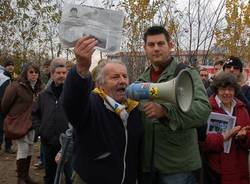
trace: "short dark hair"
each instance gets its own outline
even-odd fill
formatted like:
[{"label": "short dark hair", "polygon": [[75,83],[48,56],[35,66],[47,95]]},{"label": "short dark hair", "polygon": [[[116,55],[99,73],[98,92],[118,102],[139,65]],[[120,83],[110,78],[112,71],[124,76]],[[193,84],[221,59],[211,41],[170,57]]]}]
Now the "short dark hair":
[{"label": "short dark hair", "polygon": [[14,66],[14,61],[10,58],[6,58],[4,61],[3,66],[6,67],[11,65]]},{"label": "short dark hair", "polygon": [[217,65],[223,65],[224,64],[224,60],[219,60],[214,62],[214,66]]},{"label": "short dark hair", "polygon": [[217,93],[218,95],[218,91],[219,87],[229,87],[229,86],[234,88],[235,90],[235,95],[237,95],[240,89],[240,85],[238,84],[237,79],[232,73],[228,73],[222,72],[218,74],[214,79],[211,85],[212,88],[216,95]]},{"label": "short dark hair", "polygon": [[149,27],[145,33],[144,32],[144,36],[143,39],[145,44],[147,41],[147,37],[150,36],[162,34],[164,34],[165,38],[166,38],[167,42],[170,42],[171,38],[170,39],[170,35],[169,33],[163,26],[155,25],[156,26]]},{"label": "short dark hair", "polygon": [[52,60],[50,59],[48,59],[44,61],[43,66],[50,66],[50,64]]},{"label": "short dark hair", "polygon": [[208,73],[208,69],[204,67],[202,67],[199,71],[199,72],[203,71],[207,71]]},{"label": "short dark hair", "polygon": [[74,11],[78,12],[78,9],[74,7],[70,9],[70,12]]}]

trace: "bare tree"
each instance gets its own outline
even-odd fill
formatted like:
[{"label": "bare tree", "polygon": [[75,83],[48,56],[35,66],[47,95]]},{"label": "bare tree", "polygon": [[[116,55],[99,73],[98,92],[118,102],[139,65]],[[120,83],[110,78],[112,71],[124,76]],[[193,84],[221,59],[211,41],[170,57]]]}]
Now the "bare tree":
[{"label": "bare tree", "polygon": [[[210,52],[211,47],[214,42],[214,36],[215,32],[214,31],[218,28],[223,25],[222,21],[224,18],[223,13],[225,2],[224,0],[217,1],[217,5],[215,7],[214,1],[208,0],[187,0],[187,6],[183,9],[177,9],[174,1],[172,6],[168,6],[167,12],[168,20],[165,25],[169,25],[169,22],[174,22],[175,28],[172,32],[174,38],[176,42],[176,50],[178,54],[182,50],[189,51],[189,57],[188,61],[192,64],[197,64],[193,60],[197,54],[199,50],[203,49],[205,53],[202,62],[206,60],[208,55]],[[167,20],[167,18],[162,15],[161,19]]]}]

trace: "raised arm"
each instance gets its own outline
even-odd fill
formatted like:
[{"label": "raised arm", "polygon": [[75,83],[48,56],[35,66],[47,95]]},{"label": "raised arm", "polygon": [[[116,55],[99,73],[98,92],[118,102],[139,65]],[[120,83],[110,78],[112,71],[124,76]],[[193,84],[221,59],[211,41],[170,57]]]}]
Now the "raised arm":
[{"label": "raised arm", "polygon": [[87,37],[82,37],[76,44],[74,50],[77,60],[76,66],[72,68],[67,77],[64,86],[63,95],[62,99],[64,108],[67,115],[69,119],[73,126],[81,126],[85,124],[89,113],[89,98],[93,85],[89,69],[91,65],[91,58],[93,53],[95,49],[94,48],[97,43],[95,39]]}]

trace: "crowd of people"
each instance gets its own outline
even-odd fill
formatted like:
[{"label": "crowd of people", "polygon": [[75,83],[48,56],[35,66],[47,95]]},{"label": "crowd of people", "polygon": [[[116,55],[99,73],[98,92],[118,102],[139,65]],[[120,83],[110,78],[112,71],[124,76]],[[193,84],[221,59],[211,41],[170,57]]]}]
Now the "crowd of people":
[{"label": "crowd of people", "polygon": [[[32,124],[27,131],[21,138],[15,139],[17,146],[17,155],[16,159],[18,184],[33,184],[38,183],[29,176],[29,171],[34,141],[40,136],[40,159],[36,166],[45,169],[44,184],[51,184],[57,183],[58,174],[63,170],[65,183],[86,184],[226,184],[249,184],[248,148],[250,150],[250,120],[249,116],[250,108],[250,97],[249,86],[243,82],[243,62],[237,57],[233,56],[214,63],[215,73],[210,79],[206,68],[198,70],[186,65],[180,65],[176,59],[170,55],[174,44],[167,30],[161,26],[151,26],[144,34],[144,49],[147,58],[150,62],[150,66],[138,77],[137,82],[162,83],[173,79],[180,70],[185,69],[192,75],[194,92],[192,104],[188,113],[182,111],[173,104],[161,99],[156,101],[148,99],[139,102],[127,98],[125,90],[129,83],[128,72],[125,64],[119,60],[102,59],[94,71],[94,75],[91,74],[92,56],[99,41],[92,37],[85,36],[78,40],[74,48],[77,63],[73,65],[61,57],[44,63],[42,70],[33,63],[29,63],[24,66],[21,75],[13,81],[7,66],[15,66],[13,62],[7,60],[4,64],[5,69],[2,75],[6,76],[0,89],[1,109],[0,145],[3,141],[3,125],[6,116],[19,115],[25,110],[29,113]],[[223,128],[227,122],[215,119],[213,126],[217,126],[214,131],[210,131],[211,123],[207,121],[213,112],[219,117],[235,117],[231,128]],[[5,152],[14,153],[10,140],[5,135]],[[230,144],[229,150],[224,148],[226,144]],[[69,138],[69,142],[65,141]]]}]

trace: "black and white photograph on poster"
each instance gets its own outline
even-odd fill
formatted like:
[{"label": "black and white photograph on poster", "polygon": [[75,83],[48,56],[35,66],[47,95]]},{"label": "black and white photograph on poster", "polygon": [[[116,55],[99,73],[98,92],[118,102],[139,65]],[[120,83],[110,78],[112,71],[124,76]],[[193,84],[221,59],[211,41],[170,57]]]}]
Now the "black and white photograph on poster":
[{"label": "black and white photograph on poster", "polygon": [[72,7],[70,10],[69,15],[69,17],[74,18],[79,18],[78,13],[78,9],[76,7]]},{"label": "black and white photograph on poster", "polygon": [[211,119],[210,122],[209,130],[207,131],[212,132],[214,132],[221,133],[227,130],[228,122],[226,121],[215,119]]},{"label": "black and white photograph on poster", "polygon": [[[229,130],[235,127],[236,119],[236,117],[235,116],[231,116],[229,115],[212,112],[211,112],[209,117],[207,121],[207,134],[210,133],[220,133],[220,134]],[[224,141],[224,153],[229,153],[230,151],[232,139],[227,140],[229,141]]]},{"label": "black and white photograph on poster", "polygon": [[60,41],[65,48],[75,47],[74,46],[78,39],[79,39],[83,36],[87,35],[93,37],[98,41],[97,45],[97,49],[108,52],[114,52],[119,50],[120,48],[122,33],[122,29],[124,14],[119,11],[109,10],[101,8],[86,6],[69,4],[65,3],[63,9],[63,11],[60,25],[59,26],[59,35]]}]

